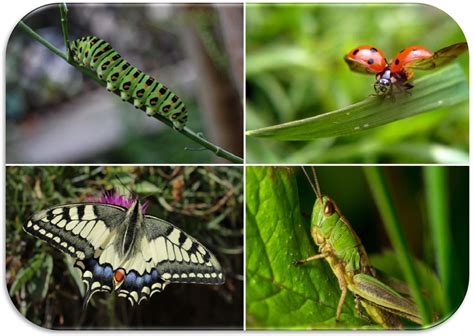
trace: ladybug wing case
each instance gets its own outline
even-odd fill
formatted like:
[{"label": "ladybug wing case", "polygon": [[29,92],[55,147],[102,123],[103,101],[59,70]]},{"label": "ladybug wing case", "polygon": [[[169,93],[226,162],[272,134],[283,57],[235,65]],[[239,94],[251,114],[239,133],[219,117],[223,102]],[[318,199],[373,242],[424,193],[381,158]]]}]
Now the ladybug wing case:
[{"label": "ladybug wing case", "polygon": [[425,57],[414,58],[410,60],[407,59],[407,62],[403,65],[407,68],[424,70],[428,70],[441,67],[448,64],[454,60],[460,55],[467,50],[467,43],[462,42],[441,49],[432,54],[431,56]]},{"label": "ladybug wing case", "polygon": [[381,51],[376,48],[372,46],[361,46],[351,50],[344,58],[349,67],[352,71],[364,74],[376,74],[383,71],[386,67],[387,63],[385,57]]}]

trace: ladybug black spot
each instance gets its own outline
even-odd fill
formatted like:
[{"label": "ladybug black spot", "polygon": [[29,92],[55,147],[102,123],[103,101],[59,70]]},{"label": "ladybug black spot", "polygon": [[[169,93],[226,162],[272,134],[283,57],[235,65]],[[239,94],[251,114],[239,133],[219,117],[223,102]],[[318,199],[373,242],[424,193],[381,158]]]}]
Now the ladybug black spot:
[{"label": "ladybug black spot", "polygon": [[375,48],[370,48],[370,51],[373,53],[375,53],[379,51]]},{"label": "ladybug black spot", "polygon": [[395,62],[396,66],[397,65],[400,63],[399,59],[396,59]]},{"label": "ladybug black spot", "polygon": [[399,53],[401,53],[405,51],[405,49],[402,49],[402,51],[401,49]]},{"label": "ladybug black spot", "polygon": [[368,63],[369,65],[370,63],[370,65],[374,63],[374,59],[373,58],[369,58]]},{"label": "ladybug black spot", "polygon": [[356,56],[359,51],[359,49],[355,49],[357,50],[354,50],[352,54],[355,56],[355,54]]}]

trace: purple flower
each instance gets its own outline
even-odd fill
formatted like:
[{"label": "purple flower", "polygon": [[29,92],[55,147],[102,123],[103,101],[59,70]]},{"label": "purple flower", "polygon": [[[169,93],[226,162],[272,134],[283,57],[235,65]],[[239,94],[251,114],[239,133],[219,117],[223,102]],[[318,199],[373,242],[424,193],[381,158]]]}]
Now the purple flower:
[{"label": "purple flower", "polygon": [[[110,204],[120,206],[129,209],[135,201],[138,200],[138,195],[126,197],[126,196],[115,194],[114,190],[102,193],[104,194],[100,197],[92,197],[88,198],[88,202],[95,202],[99,203]],[[144,203],[140,203],[142,212],[145,213],[148,206],[148,202],[146,200]]]}]

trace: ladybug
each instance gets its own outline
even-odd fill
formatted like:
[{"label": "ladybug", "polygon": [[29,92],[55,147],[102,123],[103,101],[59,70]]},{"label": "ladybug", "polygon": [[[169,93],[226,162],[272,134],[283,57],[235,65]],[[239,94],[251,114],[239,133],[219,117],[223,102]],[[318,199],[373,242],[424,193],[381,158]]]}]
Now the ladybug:
[{"label": "ladybug", "polygon": [[379,49],[369,45],[365,45],[352,49],[344,58],[351,70],[359,73],[376,75],[376,81],[374,84],[375,95],[379,96],[388,97],[392,96],[393,92],[393,86],[397,88],[399,92],[407,92],[414,87],[409,81],[413,76],[411,69],[415,69],[428,70],[446,65],[452,61],[465,51],[467,50],[467,43],[463,42],[448,46],[433,53],[421,46],[411,46],[401,50],[396,56],[390,64]]}]

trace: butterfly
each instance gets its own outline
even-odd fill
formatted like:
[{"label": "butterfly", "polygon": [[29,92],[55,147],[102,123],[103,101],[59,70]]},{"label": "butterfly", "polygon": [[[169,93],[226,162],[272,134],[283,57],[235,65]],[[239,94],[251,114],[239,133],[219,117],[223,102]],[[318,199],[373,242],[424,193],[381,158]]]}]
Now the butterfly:
[{"label": "butterfly", "polygon": [[56,206],[35,213],[23,227],[26,232],[44,241],[63,252],[75,258],[75,265],[80,271],[82,279],[86,286],[86,294],[84,300],[85,308],[93,294],[97,292],[117,292],[118,296],[127,298],[132,306],[148,299],[155,293],[163,291],[166,285],[173,283],[188,283],[217,285],[225,283],[223,271],[216,257],[204,246],[195,239],[170,223],[145,213],[146,205],[140,203],[139,198],[112,197],[108,196],[106,202],[89,202]]}]

